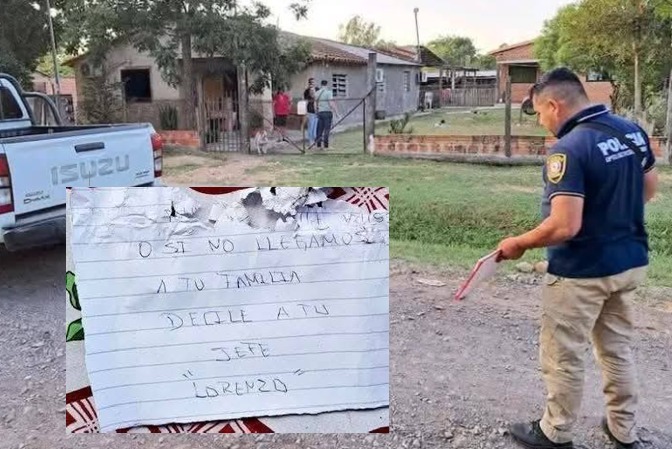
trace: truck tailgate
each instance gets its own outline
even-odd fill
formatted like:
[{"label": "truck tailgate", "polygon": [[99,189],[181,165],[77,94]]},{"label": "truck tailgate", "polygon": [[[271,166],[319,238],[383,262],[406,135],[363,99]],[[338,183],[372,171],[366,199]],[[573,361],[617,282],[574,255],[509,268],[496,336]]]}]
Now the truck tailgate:
[{"label": "truck tailgate", "polygon": [[152,129],[148,126],[123,126],[91,131],[77,132],[26,139],[11,139],[3,142],[10,170],[15,212],[18,216],[43,209],[64,205],[66,197],[66,187],[77,186],[107,187],[120,186],[135,186],[150,183],[154,180],[154,162],[151,138]]}]

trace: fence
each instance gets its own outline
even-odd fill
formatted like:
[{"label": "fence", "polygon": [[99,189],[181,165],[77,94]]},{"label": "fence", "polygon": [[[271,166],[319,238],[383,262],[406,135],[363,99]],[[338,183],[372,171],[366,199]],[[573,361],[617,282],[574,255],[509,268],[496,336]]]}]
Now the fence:
[{"label": "fence", "polygon": [[493,87],[468,87],[470,88],[452,89],[447,89],[447,97],[444,105],[448,106],[471,107],[477,107],[494,106],[497,101],[497,89]]},{"label": "fence", "polygon": [[[496,87],[484,87],[474,87],[458,88],[454,89],[448,88],[441,90],[437,87],[428,88],[424,88],[421,94],[422,108],[427,109],[435,108],[443,106],[462,107],[483,107],[494,106],[497,102],[497,91]],[[425,93],[431,93],[431,106],[428,102]]]},{"label": "fence", "polygon": [[366,145],[364,137],[364,122],[366,103],[364,98],[337,98],[330,105],[333,114],[313,114],[303,114],[305,106],[301,99],[293,99],[289,115],[283,118],[275,115],[272,101],[250,100],[248,117],[250,125],[251,146],[252,151],[262,154],[273,153],[300,154],[309,151],[327,151],[331,153],[361,153]]},{"label": "fence", "polygon": [[240,120],[237,97],[234,92],[230,92],[218,97],[208,97],[204,98],[200,105],[198,114],[199,132],[201,136],[203,148],[207,151],[222,152],[236,152],[241,151],[244,147],[241,131]]}]

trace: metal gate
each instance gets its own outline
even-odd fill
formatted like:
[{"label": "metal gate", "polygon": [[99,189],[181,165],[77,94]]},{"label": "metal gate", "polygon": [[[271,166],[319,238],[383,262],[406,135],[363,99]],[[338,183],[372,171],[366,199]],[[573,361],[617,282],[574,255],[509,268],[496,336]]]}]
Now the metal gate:
[{"label": "metal gate", "polygon": [[205,151],[222,152],[234,152],[241,151],[244,147],[240,130],[240,125],[239,106],[236,91],[227,91],[221,96],[215,96],[205,97],[201,103],[200,112],[201,124],[200,129],[203,146]]}]

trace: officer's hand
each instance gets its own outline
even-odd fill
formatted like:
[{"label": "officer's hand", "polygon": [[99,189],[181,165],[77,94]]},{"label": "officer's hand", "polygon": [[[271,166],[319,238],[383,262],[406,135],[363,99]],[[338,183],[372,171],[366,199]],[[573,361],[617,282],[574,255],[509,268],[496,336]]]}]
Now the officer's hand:
[{"label": "officer's hand", "polygon": [[497,248],[500,252],[498,259],[498,261],[505,260],[516,260],[521,258],[524,254],[526,250],[518,244],[518,239],[514,237],[510,237],[512,238],[507,238],[502,241]]}]

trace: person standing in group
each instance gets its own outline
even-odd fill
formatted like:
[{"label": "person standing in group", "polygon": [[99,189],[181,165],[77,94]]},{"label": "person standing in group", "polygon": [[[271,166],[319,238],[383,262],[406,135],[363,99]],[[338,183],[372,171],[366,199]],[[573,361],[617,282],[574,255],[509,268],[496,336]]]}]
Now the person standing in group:
[{"label": "person standing in group", "polygon": [[565,67],[547,72],[530,91],[531,103],[540,123],[560,140],[549,150],[543,173],[545,188],[542,205],[544,220],[537,228],[521,235],[503,240],[498,247],[503,260],[519,259],[527,249],[548,247],[548,271],[543,284],[541,303],[540,361],[547,392],[545,411],[540,420],[512,425],[511,435],[526,448],[572,448],[572,431],[581,406],[584,380],[584,357],[591,339],[602,373],[607,412],[601,426],[617,449],[633,449],[641,447],[636,430],[638,391],[632,342],[634,330],[633,304],[637,287],[645,280],[649,249],[644,217],[645,204],[656,194],[658,179],[654,157],[648,136],[637,124],[613,114],[603,105],[591,105],[580,79]]},{"label": "person standing in group", "polygon": [[309,78],[308,82],[308,86],[304,93],[303,97],[306,102],[307,122],[307,132],[309,143],[311,146],[315,144],[317,135],[317,128],[318,120],[315,108],[315,99],[316,95],[315,82],[314,78]]},{"label": "person standing in group", "polygon": [[339,117],[338,109],[334,100],[332,90],[328,88],[328,80],[321,80],[321,87],[315,94],[315,104],[318,120],[317,128],[316,145],[318,149],[329,149],[329,139],[333,121],[334,114]]}]

